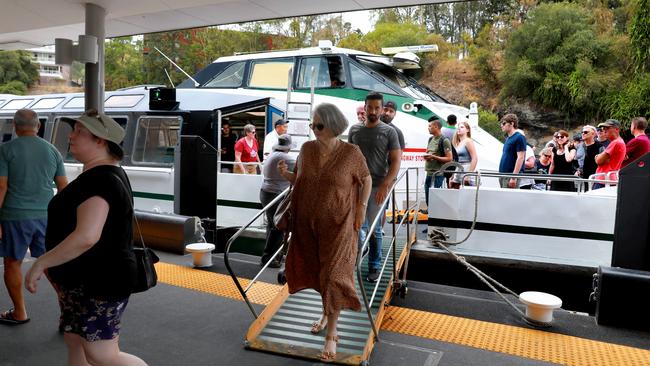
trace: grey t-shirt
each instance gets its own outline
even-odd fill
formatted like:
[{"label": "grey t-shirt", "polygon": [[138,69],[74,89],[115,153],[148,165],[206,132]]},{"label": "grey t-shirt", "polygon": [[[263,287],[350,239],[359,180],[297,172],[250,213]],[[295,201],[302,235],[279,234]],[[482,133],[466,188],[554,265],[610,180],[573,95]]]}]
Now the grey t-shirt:
[{"label": "grey t-shirt", "polygon": [[445,126],[441,128],[442,135],[448,138],[450,141],[453,140],[453,136],[456,131],[456,126],[452,127]]},{"label": "grey t-shirt", "polygon": [[285,160],[288,166],[290,171],[293,171],[295,164],[295,159],[287,153],[275,150],[265,159],[263,167],[263,173],[264,179],[261,188],[264,191],[271,193],[280,193],[289,187],[290,183],[284,177],[280,175],[277,165],[280,160]]},{"label": "grey t-shirt", "polygon": [[405,149],[405,141],[404,136],[401,130],[396,126],[392,123],[387,124],[397,132],[398,136],[399,146],[400,144],[400,149],[403,150]]},{"label": "grey t-shirt", "polygon": [[358,146],[364,156],[372,178],[373,187],[379,186],[388,173],[389,167],[389,154],[391,150],[399,150],[400,146],[398,136],[395,129],[382,122],[373,128],[369,128],[360,123],[354,125],[350,128],[348,136],[348,141]]}]

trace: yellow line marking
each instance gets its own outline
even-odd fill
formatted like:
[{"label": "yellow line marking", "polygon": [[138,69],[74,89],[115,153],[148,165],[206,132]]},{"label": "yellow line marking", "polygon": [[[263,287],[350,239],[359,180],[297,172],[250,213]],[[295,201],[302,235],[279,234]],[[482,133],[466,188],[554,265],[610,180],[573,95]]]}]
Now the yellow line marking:
[{"label": "yellow line marking", "polygon": [[[646,366],[650,365],[650,351],[636,348],[537,330],[446,315],[405,308],[391,306],[386,309],[381,329],[409,335],[528,358],[572,366]],[[243,300],[230,276],[206,271],[196,270],[186,266],[180,266],[161,262],[156,264],[159,282],[237,300]],[[280,291],[282,286],[261,282],[257,282],[248,293],[250,302],[267,306]],[[243,287],[248,286],[249,280],[240,278]]]}]

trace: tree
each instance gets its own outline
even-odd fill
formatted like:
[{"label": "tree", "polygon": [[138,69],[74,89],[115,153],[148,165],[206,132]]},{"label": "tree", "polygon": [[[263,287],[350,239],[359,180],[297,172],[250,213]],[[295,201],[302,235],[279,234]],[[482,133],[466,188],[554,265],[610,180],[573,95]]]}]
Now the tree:
[{"label": "tree", "polygon": [[635,70],[638,72],[650,71],[650,2],[647,0],[638,0],[636,11],[631,23],[629,31],[630,35],[632,50],[632,57],[634,62]]},{"label": "tree", "polygon": [[39,76],[37,67],[31,62],[31,58],[29,53],[25,51],[0,51],[0,89],[7,93],[18,94],[24,94],[29,86],[33,85],[37,81]]},{"label": "tree", "polygon": [[142,56],[142,41],[133,40],[132,37],[118,37],[105,42],[105,80],[106,90],[111,90],[145,83],[142,65],[143,61]]},{"label": "tree", "polygon": [[501,93],[502,97],[529,98],[542,104],[568,113],[586,116],[595,116],[600,108],[598,100],[606,95],[609,90],[620,86],[622,78],[617,56],[613,52],[613,39],[607,35],[598,34],[588,11],[578,5],[569,3],[541,4],[530,12],[526,21],[512,33],[506,45],[504,67],[499,76],[499,80],[503,86]]}]

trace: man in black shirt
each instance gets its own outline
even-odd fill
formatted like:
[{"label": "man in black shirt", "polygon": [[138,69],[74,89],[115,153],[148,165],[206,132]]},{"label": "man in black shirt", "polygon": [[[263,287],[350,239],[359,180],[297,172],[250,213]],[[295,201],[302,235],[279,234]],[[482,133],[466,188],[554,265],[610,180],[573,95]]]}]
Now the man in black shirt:
[{"label": "man in black shirt", "polygon": [[[237,141],[238,137],[235,132],[232,131],[230,123],[227,121],[222,121],[221,148],[221,157],[220,161],[225,162],[234,162],[235,158],[235,154],[234,147]],[[233,173],[233,164],[222,163],[221,168],[221,172]]]},{"label": "man in black shirt", "polygon": [[595,160],[595,156],[603,151],[604,149],[600,142],[596,141],[597,131],[595,127],[587,125],[582,128],[582,135],[584,146],[585,153],[584,158],[584,162],[580,176],[585,179],[588,179],[590,175],[595,174],[597,167]]}]

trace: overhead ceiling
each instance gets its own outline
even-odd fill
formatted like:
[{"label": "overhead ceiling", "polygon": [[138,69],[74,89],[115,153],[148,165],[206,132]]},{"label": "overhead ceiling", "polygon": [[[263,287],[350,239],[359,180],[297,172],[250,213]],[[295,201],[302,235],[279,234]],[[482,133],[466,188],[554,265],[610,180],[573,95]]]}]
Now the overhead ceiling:
[{"label": "overhead ceiling", "polygon": [[84,34],[85,3],[90,2],[103,7],[106,11],[106,37],[113,37],[223,24],[338,12],[354,11],[428,3],[441,3],[450,1],[404,0],[220,0],[96,0],[92,1],[66,0],[0,0],[0,49],[11,49],[28,48],[53,44],[55,38],[76,39],[79,34]]}]

